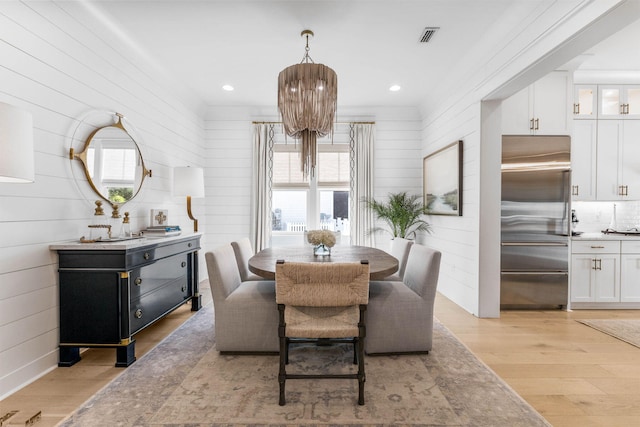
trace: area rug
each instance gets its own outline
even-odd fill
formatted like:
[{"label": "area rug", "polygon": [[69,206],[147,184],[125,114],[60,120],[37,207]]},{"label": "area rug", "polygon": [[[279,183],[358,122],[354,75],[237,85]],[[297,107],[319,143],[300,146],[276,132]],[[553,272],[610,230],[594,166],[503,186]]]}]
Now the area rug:
[{"label": "area rug", "polygon": [[640,347],[640,319],[591,319],[587,320],[577,320],[577,321],[618,339],[626,342],[637,347]]},{"label": "area rug", "polygon": [[[152,427],[185,426],[327,425],[486,426],[550,426],[540,415],[481,362],[440,323],[435,322],[433,351],[424,355],[366,356],[365,406],[357,406],[357,381],[350,380],[288,380],[286,389],[287,405],[278,406],[278,356],[262,355],[220,355],[215,349],[212,306],[208,305],[193,316],[155,348],[142,357],[106,386],[60,425],[65,427],[76,426],[129,426]],[[353,368],[351,351],[348,347],[336,346],[291,348],[289,372],[315,373]]]}]

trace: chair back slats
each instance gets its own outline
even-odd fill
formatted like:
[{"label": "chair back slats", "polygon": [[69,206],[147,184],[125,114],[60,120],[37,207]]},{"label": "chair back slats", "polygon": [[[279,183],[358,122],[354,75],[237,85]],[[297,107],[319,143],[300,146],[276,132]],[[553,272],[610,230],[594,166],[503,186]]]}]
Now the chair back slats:
[{"label": "chair back slats", "polygon": [[286,262],[276,264],[276,303],[281,304],[299,306],[330,307],[358,305],[368,303],[369,289],[369,265],[352,263],[306,263]]}]

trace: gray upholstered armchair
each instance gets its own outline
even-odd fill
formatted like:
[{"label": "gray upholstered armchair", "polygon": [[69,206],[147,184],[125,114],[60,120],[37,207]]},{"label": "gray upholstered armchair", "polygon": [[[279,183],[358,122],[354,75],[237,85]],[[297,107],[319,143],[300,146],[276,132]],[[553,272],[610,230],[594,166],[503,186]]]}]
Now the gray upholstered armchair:
[{"label": "gray upholstered armchair", "polygon": [[427,352],[432,349],[433,319],[433,310],[439,272],[441,253],[433,249],[417,244],[412,244],[402,282],[394,281],[371,281],[370,286],[370,294],[367,315],[367,338],[365,344],[365,351],[369,354],[382,353]]},{"label": "gray upholstered armchair", "polygon": [[267,280],[251,272],[248,265],[249,259],[255,254],[249,238],[245,237],[237,241],[230,242],[234,251],[240,275],[242,281]]},{"label": "gray upholstered armchair", "polygon": [[391,242],[391,247],[390,254],[395,257],[398,261],[398,271],[394,274],[388,277],[384,278],[385,281],[402,281],[406,267],[406,265],[410,249],[414,242],[410,240],[398,237],[395,237]]},{"label": "gray upholstered armchair", "polygon": [[241,281],[233,249],[229,243],[205,254],[211,290],[214,304],[216,350],[226,352],[279,352],[279,342],[277,330],[278,320],[278,313],[275,297],[275,281],[267,280]]}]

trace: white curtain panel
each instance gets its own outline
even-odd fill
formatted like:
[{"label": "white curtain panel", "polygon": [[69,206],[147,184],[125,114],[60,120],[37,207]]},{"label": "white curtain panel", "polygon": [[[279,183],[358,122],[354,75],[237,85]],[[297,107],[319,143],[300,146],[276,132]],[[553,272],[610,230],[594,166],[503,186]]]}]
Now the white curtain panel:
[{"label": "white curtain panel", "polygon": [[254,124],[253,174],[252,185],[251,226],[250,237],[254,250],[257,252],[269,246],[271,235],[271,197],[270,193],[272,184],[271,168],[269,166],[273,141],[271,136],[273,133],[272,124]]},{"label": "white curtain panel", "polygon": [[363,203],[363,199],[373,199],[373,178],[374,156],[375,124],[352,124],[350,141],[351,161],[351,175],[350,179],[351,191],[351,215],[351,244],[375,247],[375,235],[368,232],[374,226],[374,216],[370,209]]}]

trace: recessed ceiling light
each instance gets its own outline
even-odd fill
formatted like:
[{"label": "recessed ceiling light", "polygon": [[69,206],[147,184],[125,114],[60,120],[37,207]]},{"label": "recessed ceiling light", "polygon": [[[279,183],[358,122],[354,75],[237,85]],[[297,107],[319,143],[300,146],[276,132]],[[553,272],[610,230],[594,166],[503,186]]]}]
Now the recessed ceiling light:
[{"label": "recessed ceiling light", "polygon": [[393,92],[396,92],[400,90],[401,88],[401,86],[399,85],[393,85],[391,86],[390,86],[389,90]]},{"label": "recessed ceiling light", "polygon": [[222,89],[226,91],[233,91],[234,89],[234,87],[228,84],[226,84],[222,86]]}]

